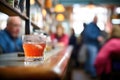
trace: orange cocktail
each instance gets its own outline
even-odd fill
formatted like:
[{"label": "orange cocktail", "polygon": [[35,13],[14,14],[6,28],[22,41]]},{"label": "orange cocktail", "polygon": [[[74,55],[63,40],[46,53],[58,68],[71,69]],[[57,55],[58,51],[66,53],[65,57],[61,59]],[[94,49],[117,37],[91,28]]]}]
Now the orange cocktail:
[{"label": "orange cocktail", "polygon": [[43,60],[44,55],[44,51],[46,44],[46,40],[45,36],[41,35],[42,36],[38,35],[24,35],[23,38],[23,47],[25,55],[25,60],[28,61],[38,61]]},{"label": "orange cocktail", "polygon": [[44,50],[45,48],[45,44],[44,43],[38,44],[34,44],[24,43],[23,46],[25,54],[25,56],[30,57],[43,57]]}]

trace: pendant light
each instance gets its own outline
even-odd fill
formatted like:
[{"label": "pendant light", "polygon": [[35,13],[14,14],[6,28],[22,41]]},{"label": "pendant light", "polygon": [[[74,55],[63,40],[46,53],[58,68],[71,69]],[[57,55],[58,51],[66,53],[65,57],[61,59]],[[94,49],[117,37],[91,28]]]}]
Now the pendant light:
[{"label": "pendant light", "polygon": [[54,10],[56,13],[60,13],[65,11],[65,9],[63,5],[59,3],[55,6]]},{"label": "pendant light", "polygon": [[59,21],[64,21],[64,15],[62,14],[57,14],[56,16],[56,20]]}]

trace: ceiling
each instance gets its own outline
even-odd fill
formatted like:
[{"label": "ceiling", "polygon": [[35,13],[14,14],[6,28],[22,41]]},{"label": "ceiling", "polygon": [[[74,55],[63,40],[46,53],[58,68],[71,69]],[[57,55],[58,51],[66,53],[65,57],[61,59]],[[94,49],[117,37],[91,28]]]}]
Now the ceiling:
[{"label": "ceiling", "polygon": [[120,0],[52,0],[55,1],[59,1],[57,2],[61,3],[66,6],[68,5],[79,4],[87,4],[91,2],[93,2],[95,4],[111,4],[120,5]]}]

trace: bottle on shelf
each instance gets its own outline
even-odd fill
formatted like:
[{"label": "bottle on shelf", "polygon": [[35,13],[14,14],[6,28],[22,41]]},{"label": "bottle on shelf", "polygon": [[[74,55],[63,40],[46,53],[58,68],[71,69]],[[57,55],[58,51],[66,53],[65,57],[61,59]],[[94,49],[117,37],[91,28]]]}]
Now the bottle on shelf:
[{"label": "bottle on shelf", "polygon": [[14,8],[14,0],[5,0],[8,4]]}]

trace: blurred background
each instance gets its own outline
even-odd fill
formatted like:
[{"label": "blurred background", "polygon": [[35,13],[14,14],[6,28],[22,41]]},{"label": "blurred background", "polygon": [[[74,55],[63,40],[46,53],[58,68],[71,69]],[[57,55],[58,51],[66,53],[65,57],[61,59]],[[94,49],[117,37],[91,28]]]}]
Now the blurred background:
[{"label": "blurred background", "polygon": [[[93,21],[94,16],[98,16],[96,17],[98,18],[97,25],[101,31],[103,31],[109,35],[111,32],[113,27],[118,26],[120,26],[120,0],[30,0],[30,21],[33,22],[31,26],[30,24],[30,33],[32,33],[36,31],[37,30],[43,30],[48,34],[55,33],[57,24],[62,24],[65,30],[65,33],[70,36],[71,34],[71,28],[73,28],[75,33],[75,35],[77,38],[77,46],[80,47],[81,43],[81,33],[82,33],[84,29],[84,25],[82,24],[88,24]],[[85,73],[84,72],[82,63],[73,59],[70,63],[71,65],[71,74],[68,76],[71,77],[67,80],[91,80],[87,74]],[[26,0],[14,0],[14,1],[11,6],[16,10],[20,13],[19,14],[25,15],[26,11],[26,8],[24,4],[26,3]],[[0,30],[4,30],[6,27],[8,16],[7,14],[0,12]],[[20,35],[26,34],[25,33],[25,22],[26,21],[22,20],[22,29],[20,33]],[[20,7],[19,2],[22,1],[23,1],[23,5],[24,6]],[[78,48],[76,53],[76,54],[80,52]],[[77,65],[77,67],[76,68],[76,63]],[[79,62],[77,63],[75,62]]]},{"label": "blurred background", "polygon": [[[118,0],[106,0],[108,1],[100,0],[37,0],[39,1],[39,5],[35,0],[30,0],[31,5],[30,8],[30,16],[32,21],[36,23],[35,24],[39,26],[40,28],[45,29],[46,32],[50,32],[49,31],[55,32],[55,28],[58,23],[62,23],[62,26],[63,24],[65,28],[65,32],[68,34],[70,34],[70,30],[69,30],[71,27],[74,28],[76,37],[77,35],[78,37],[83,30],[84,29],[83,24],[84,23],[88,24],[89,23],[92,21],[94,16],[96,15],[98,17],[98,21],[97,24],[101,30],[104,30],[109,33],[111,29],[111,24],[115,25],[119,25],[120,23],[120,4],[119,6],[120,1]],[[0,30],[3,30],[5,28],[6,22],[6,21],[8,17],[7,15],[1,12],[0,13]],[[35,31],[34,30],[32,26],[31,27],[31,32]],[[22,34],[24,34],[24,28],[22,31]],[[25,11],[25,9],[23,12],[24,15]],[[24,25],[24,20],[23,22],[23,27]]]}]

